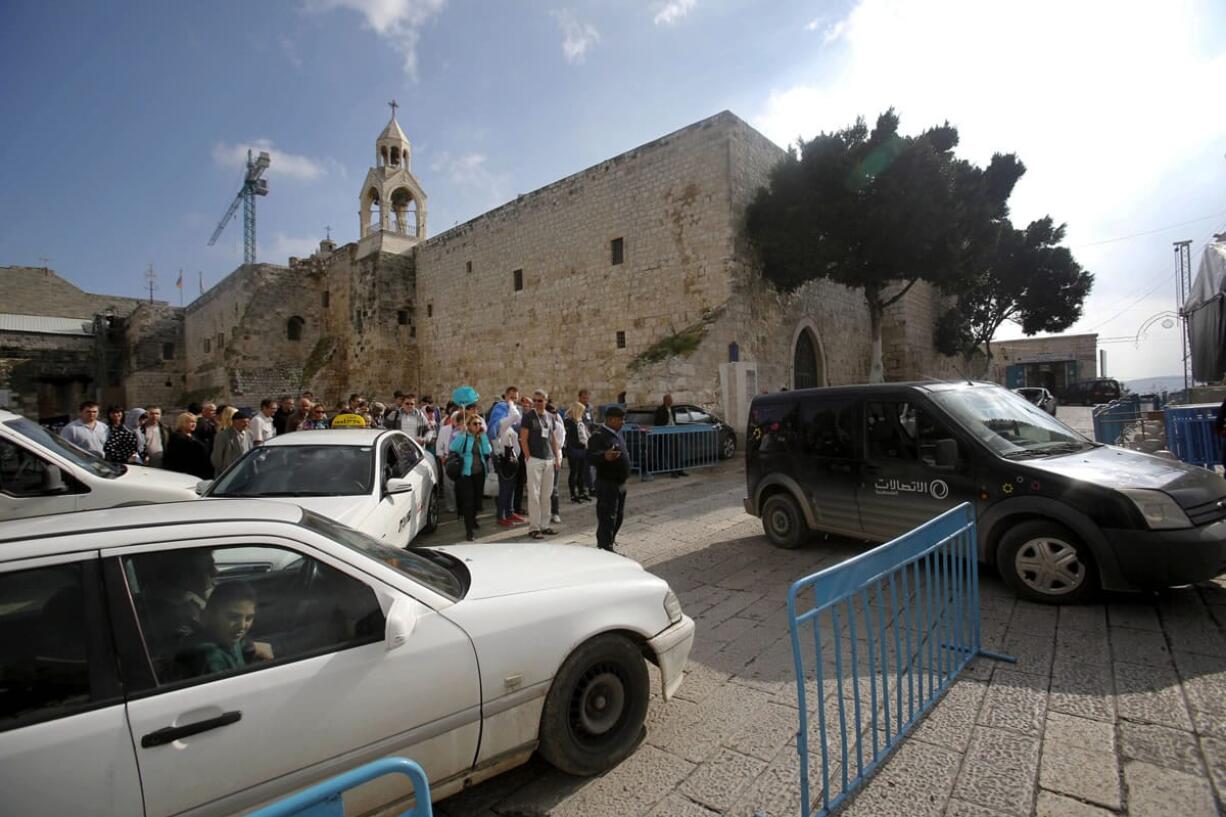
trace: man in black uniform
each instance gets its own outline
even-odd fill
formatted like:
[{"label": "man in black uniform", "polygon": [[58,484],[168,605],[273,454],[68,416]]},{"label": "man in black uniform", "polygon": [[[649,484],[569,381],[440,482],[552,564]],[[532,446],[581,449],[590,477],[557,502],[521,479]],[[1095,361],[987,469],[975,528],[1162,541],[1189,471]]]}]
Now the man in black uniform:
[{"label": "man in black uniform", "polygon": [[596,470],[595,490],[598,525],[597,534],[597,544],[599,548],[615,552],[614,542],[623,520],[626,495],[626,481],[630,468],[628,453],[622,431],[625,411],[620,407],[612,406],[605,411],[605,422],[594,431],[588,443],[587,460]]}]

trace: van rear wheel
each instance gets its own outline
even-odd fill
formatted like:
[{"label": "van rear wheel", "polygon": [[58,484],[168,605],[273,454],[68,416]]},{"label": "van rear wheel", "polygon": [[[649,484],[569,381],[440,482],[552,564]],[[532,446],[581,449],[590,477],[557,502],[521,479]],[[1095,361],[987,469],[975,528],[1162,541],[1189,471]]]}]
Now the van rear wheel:
[{"label": "van rear wheel", "polygon": [[997,566],[1005,582],[1020,596],[1037,602],[1053,604],[1073,604],[1085,601],[1096,589],[1096,576],[1087,547],[1062,525],[1044,520],[1032,520],[1014,526],[1001,538],[997,553]]},{"label": "van rear wheel", "polygon": [[767,498],[762,508],[761,516],[765,532],[769,540],[778,547],[792,549],[799,547],[808,535],[809,531],[800,509],[794,498],[788,493],[776,493]]}]

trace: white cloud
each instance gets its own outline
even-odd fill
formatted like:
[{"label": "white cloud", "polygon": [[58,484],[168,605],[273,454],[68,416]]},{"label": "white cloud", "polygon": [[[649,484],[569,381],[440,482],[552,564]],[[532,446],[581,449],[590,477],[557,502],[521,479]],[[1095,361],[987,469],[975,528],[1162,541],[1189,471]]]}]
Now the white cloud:
[{"label": "white cloud", "polygon": [[670,0],[659,7],[653,21],[657,25],[671,25],[683,19],[696,4],[696,0]]},{"label": "white cloud", "polygon": [[282,232],[274,232],[270,257],[274,259],[274,263],[283,263],[290,257],[306,258],[319,249],[319,243],[322,237],[302,236],[292,236]]},{"label": "white cloud", "polygon": [[417,46],[420,36],[420,29],[444,8],[447,0],[305,0],[305,7],[308,11],[321,12],[342,8],[358,12],[365,18],[366,25],[379,36],[385,38],[404,57],[404,69],[407,77],[417,80]]},{"label": "white cloud", "polygon": [[842,37],[846,31],[847,27],[847,20],[839,20],[827,28],[823,33],[823,44],[829,44],[834,42]]},{"label": "white cloud", "polygon": [[270,165],[266,172],[267,177],[279,177],[305,181],[313,181],[327,174],[329,166],[336,168],[336,163],[329,160],[318,160],[306,156],[289,153],[276,149],[269,139],[257,139],[250,142],[230,145],[219,143],[214,146],[212,154],[215,163],[220,167],[232,169],[245,168],[249,148],[256,156],[261,151],[267,151],[270,155]]},{"label": "white cloud", "polygon": [[510,178],[508,174],[491,171],[487,165],[487,156],[477,152],[460,155],[453,155],[448,152],[442,152],[429,164],[432,171],[442,174],[454,185],[477,188],[489,192],[489,198],[500,202],[509,198]]},{"label": "white cloud", "polygon": [[808,31],[816,31],[820,26],[824,18],[820,18],[815,18],[807,23],[804,28]]},{"label": "white cloud", "polygon": [[553,12],[563,36],[562,49],[567,62],[574,64],[583,62],[589,48],[599,42],[601,36],[593,24],[581,22],[570,8]]},{"label": "white cloud", "polygon": [[295,43],[291,38],[283,34],[278,37],[278,41],[283,53],[288,61],[296,68],[303,68],[303,60],[299,54]]}]

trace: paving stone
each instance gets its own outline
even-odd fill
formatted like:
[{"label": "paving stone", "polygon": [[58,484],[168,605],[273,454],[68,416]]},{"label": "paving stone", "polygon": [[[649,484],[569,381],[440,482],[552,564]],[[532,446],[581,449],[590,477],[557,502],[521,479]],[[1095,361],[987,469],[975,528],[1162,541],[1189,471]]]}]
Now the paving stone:
[{"label": "paving stone", "polygon": [[1193,734],[1159,725],[1121,721],[1119,727],[1120,754],[1124,758],[1131,759],[1203,776],[1204,771],[1196,739]]},{"label": "paving stone", "polygon": [[1011,629],[1004,642],[1001,651],[1017,660],[1009,669],[1016,672],[1023,672],[1045,676],[1050,675],[1055,652],[1055,640],[1053,636],[1037,636],[1026,633],[1017,633]]},{"label": "paving stone", "polygon": [[1165,666],[1171,664],[1171,657],[1164,633],[1152,631],[1112,626],[1110,630],[1111,649],[1115,660],[1135,664]]},{"label": "paving stone", "polygon": [[648,817],[717,817],[717,813],[693,801],[679,793],[673,792],[656,806]]},{"label": "paving stone", "polygon": [[1010,624],[1010,632],[1050,638],[1055,635],[1058,619],[1058,610],[1055,606],[1018,599],[1014,606]]},{"label": "paving stone", "polygon": [[[735,802],[725,813],[729,815],[764,815],[768,817],[794,817],[801,812],[801,791],[799,779],[799,758],[794,746],[787,746],[773,759],[764,772],[743,789]],[[815,770],[811,775],[811,791],[812,805],[820,804],[822,789],[820,770]]]},{"label": "paving stone", "polygon": [[1036,738],[1028,737],[1006,730],[977,726],[974,731],[953,792],[956,798],[1022,817],[1030,817],[1040,757],[1040,741]]},{"label": "paving stone", "polygon": [[1112,603],[1108,607],[1108,618],[1111,626],[1158,631],[1162,629],[1157,613],[1152,604],[1138,599],[1135,603],[1131,602]]},{"label": "paving stone", "polygon": [[957,753],[917,742],[904,742],[879,770],[868,786],[858,791],[852,803],[843,813],[847,817],[878,817],[882,815],[907,815],[911,817],[940,817],[943,813],[961,761]]},{"label": "paving stone", "polygon": [[768,761],[775,757],[783,746],[793,742],[799,725],[797,709],[772,703],[764,708],[758,715],[745,721],[735,733],[726,741],[725,746],[747,755]]},{"label": "paving stone", "polygon": [[988,688],[986,684],[970,679],[957,681],[916,728],[914,735],[916,739],[961,752],[966,750],[975,721]]},{"label": "paving stone", "polygon": [[1115,754],[1085,749],[1058,742],[1048,743],[1045,739],[1040,768],[1039,783],[1042,788],[1118,810],[1121,806],[1120,788]]},{"label": "paving stone", "polygon": [[687,797],[716,811],[723,812],[731,806],[740,792],[767,768],[769,762],[725,748],[720,750],[712,759],[702,765],[681,784],[679,791]]},{"label": "paving stone", "polygon": [[1084,604],[1080,605],[1063,605],[1058,608],[1058,632],[1081,631],[1095,635],[1106,636],[1107,630],[1106,609],[1101,605]]},{"label": "paving stone", "polygon": [[1183,695],[1174,668],[1121,663],[1117,662],[1113,666],[1116,689],[1116,703],[1120,716],[1132,720],[1159,724],[1191,732],[1192,723],[1184,703]]},{"label": "paving stone", "polygon": [[1088,719],[1055,712],[1049,712],[1046,719],[1043,738],[1045,747],[1050,744],[1058,744],[1066,747],[1079,748],[1111,754],[1115,753],[1115,734],[1111,724],[1096,720]]},{"label": "paving stone", "polygon": [[696,664],[692,659],[687,667],[682,684],[676,694],[677,698],[693,702],[700,703],[720,689],[725,685],[730,677],[728,673],[722,672],[701,664]]},{"label": "paving stone", "polygon": [[1007,728],[1023,734],[1037,736],[1041,734],[1047,707],[1048,679],[1025,673],[997,670],[989,687],[977,720],[980,725],[998,728]]},{"label": "paving stone", "polygon": [[1114,817],[1114,812],[1057,794],[1040,790],[1037,801],[1036,810],[1036,817]]},{"label": "paving stone", "polygon": [[1006,813],[975,804],[951,798],[943,817],[1009,817]]},{"label": "paving stone", "polygon": [[1209,773],[1211,781],[1215,789],[1219,802],[1226,806],[1226,740],[1209,737],[1201,737],[1200,744]]},{"label": "paving stone", "polygon": [[1174,655],[1179,674],[1183,680],[1183,688],[1196,732],[1226,739],[1226,660],[1215,657],[1178,652]]},{"label": "paving stone", "polygon": [[1217,817],[1217,811],[1212,790],[1208,781],[1204,778],[1145,763],[1130,760],[1124,763],[1124,780],[1131,817]]},{"label": "paving stone", "polygon": [[742,618],[735,616],[715,626],[708,631],[707,636],[713,640],[727,642],[738,640],[748,635],[751,630],[758,626],[759,622],[752,619]]},{"label": "paving stone", "polygon": [[700,705],[695,706],[677,720],[659,724],[655,729],[648,732],[647,743],[693,762],[700,762],[715,754],[720,744],[733,736],[745,722],[757,716],[768,704],[770,697],[767,693],[729,683],[709,697]]},{"label": "paving stone", "polygon": [[1198,625],[1188,625],[1178,624],[1166,627],[1166,634],[1173,650],[1222,658],[1226,656],[1226,638],[1217,624],[1211,621]]},{"label": "paving stone", "polygon": [[1112,670],[1108,666],[1073,664],[1056,664],[1052,675],[1048,705],[1050,710],[1114,723],[1116,710],[1113,693],[1114,686]]},{"label": "paving stone", "polygon": [[1093,632],[1082,630],[1060,629],[1057,635],[1055,661],[1056,668],[1065,663],[1109,665],[1111,660],[1111,647],[1105,626],[1101,632]]}]

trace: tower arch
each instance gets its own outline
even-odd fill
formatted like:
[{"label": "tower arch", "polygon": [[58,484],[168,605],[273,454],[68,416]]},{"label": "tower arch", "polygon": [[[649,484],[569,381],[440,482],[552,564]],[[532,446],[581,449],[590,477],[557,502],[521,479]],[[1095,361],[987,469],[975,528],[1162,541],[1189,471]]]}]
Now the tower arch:
[{"label": "tower arch", "polygon": [[792,389],[812,388],[828,385],[826,358],[818,327],[811,319],[805,318],[800,321],[793,332],[790,350],[789,382]]}]

